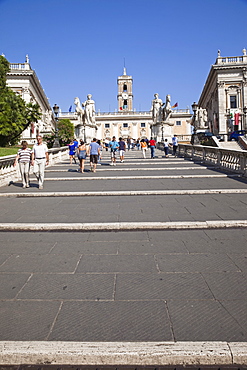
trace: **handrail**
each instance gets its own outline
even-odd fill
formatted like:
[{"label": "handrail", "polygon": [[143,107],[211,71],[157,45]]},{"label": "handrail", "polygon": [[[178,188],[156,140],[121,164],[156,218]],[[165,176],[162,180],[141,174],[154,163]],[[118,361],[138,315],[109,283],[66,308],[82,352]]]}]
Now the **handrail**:
[{"label": "handrail", "polygon": [[[16,180],[20,179],[19,166],[14,166],[16,155],[7,155],[9,156],[0,157],[0,186],[4,186],[8,184],[12,181],[16,181]],[[56,148],[52,148],[48,150],[49,156],[49,166],[53,165],[56,163],[60,162],[64,159],[68,157],[68,148],[69,147],[65,146],[64,147]]]},{"label": "handrail", "polygon": [[185,158],[198,159],[207,164],[214,165],[219,168],[225,170],[234,172],[242,175],[246,177],[247,175],[247,150],[238,150],[207,146],[198,145],[184,144],[179,143],[178,150],[178,155]]}]

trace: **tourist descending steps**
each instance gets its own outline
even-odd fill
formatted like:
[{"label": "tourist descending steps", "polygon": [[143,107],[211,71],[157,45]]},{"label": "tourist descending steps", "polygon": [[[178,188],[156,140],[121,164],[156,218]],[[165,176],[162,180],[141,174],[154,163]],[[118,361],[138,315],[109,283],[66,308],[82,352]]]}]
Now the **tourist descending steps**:
[{"label": "tourist descending steps", "polygon": [[116,153],[119,148],[119,144],[116,140],[116,138],[117,137],[113,136],[112,141],[109,142],[109,146],[111,153],[111,164],[109,165],[113,165],[116,166]]},{"label": "tourist descending steps", "polygon": [[38,181],[39,187],[39,189],[43,189],[45,167],[45,165],[48,165],[49,161],[48,149],[46,144],[43,143],[43,138],[41,135],[37,136],[37,143],[33,146],[32,155],[32,160],[31,164],[35,167],[33,167],[33,172],[36,177]]},{"label": "tourist descending steps", "polygon": [[27,141],[22,141],[21,146],[22,144],[22,148],[19,149],[14,163],[14,166],[16,166],[17,162],[19,163],[19,167],[22,179],[23,187],[24,188],[29,188],[29,176],[30,164],[32,153],[31,149],[27,147],[29,146],[28,145]]},{"label": "tourist descending steps", "polygon": [[124,156],[126,148],[126,144],[124,140],[120,137],[119,140],[119,144],[120,158],[120,162],[123,163],[124,161]]}]

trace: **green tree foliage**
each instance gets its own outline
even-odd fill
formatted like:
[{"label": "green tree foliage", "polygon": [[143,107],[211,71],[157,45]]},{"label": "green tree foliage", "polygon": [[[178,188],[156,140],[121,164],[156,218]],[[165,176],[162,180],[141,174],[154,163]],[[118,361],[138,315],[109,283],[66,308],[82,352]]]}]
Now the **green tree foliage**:
[{"label": "green tree foliage", "polygon": [[[74,135],[74,126],[72,122],[68,119],[62,119],[57,122],[58,133],[58,137],[60,145],[63,146],[69,144],[72,139],[73,141]],[[53,145],[55,138],[55,133],[53,132],[52,134],[44,136],[44,140],[46,141],[49,148],[51,148]]]},{"label": "green tree foliage", "polygon": [[74,126],[72,122],[68,119],[62,119],[58,121],[58,135],[60,143],[60,145],[69,144],[69,143],[74,137]]},{"label": "green tree foliage", "polygon": [[27,105],[24,100],[20,96],[16,94],[7,86],[6,82],[7,78],[7,74],[9,71],[9,64],[7,60],[2,56],[0,56],[0,146],[4,146],[11,145],[15,144],[19,139],[22,132],[33,122],[37,122],[41,116],[39,106],[36,104],[29,103]]}]

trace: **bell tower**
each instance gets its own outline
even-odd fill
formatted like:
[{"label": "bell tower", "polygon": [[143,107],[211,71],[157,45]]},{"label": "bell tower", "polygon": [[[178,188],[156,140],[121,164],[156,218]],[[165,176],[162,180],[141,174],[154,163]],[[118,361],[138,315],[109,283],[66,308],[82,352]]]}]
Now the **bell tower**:
[{"label": "bell tower", "polygon": [[132,76],[128,76],[126,72],[126,68],[124,67],[123,75],[119,76],[117,80],[118,88],[118,93],[117,97],[118,101],[118,110],[119,112],[128,111],[133,111],[133,98],[132,89],[133,81]]}]

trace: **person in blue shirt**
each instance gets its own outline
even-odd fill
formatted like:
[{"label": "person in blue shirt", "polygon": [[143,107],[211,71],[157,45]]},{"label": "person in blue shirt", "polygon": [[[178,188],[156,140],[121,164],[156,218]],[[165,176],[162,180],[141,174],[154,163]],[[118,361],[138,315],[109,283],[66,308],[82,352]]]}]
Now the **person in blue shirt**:
[{"label": "person in blue shirt", "polygon": [[116,138],[117,137],[113,136],[112,141],[109,142],[109,146],[111,153],[111,164],[109,165],[113,165],[116,166],[116,153],[119,148],[119,144],[116,140]]},{"label": "person in blue shirt", "polygon": [[92,172],[96,172],[97,162],[98,164],[98,158],[100,154],[100,145],[97,143],[97,139],[95,138],[93,138],[93,140],[90,144],[90,162],[91,170]]},{"label": "person in blue shirt", "polygon": [[71,165],[72,165],[72,161],[73,159],[76,165],[75,153],[76,151],[75,144],[72,140],[69,145],[68,143],[69,150],[70,164]]}]

